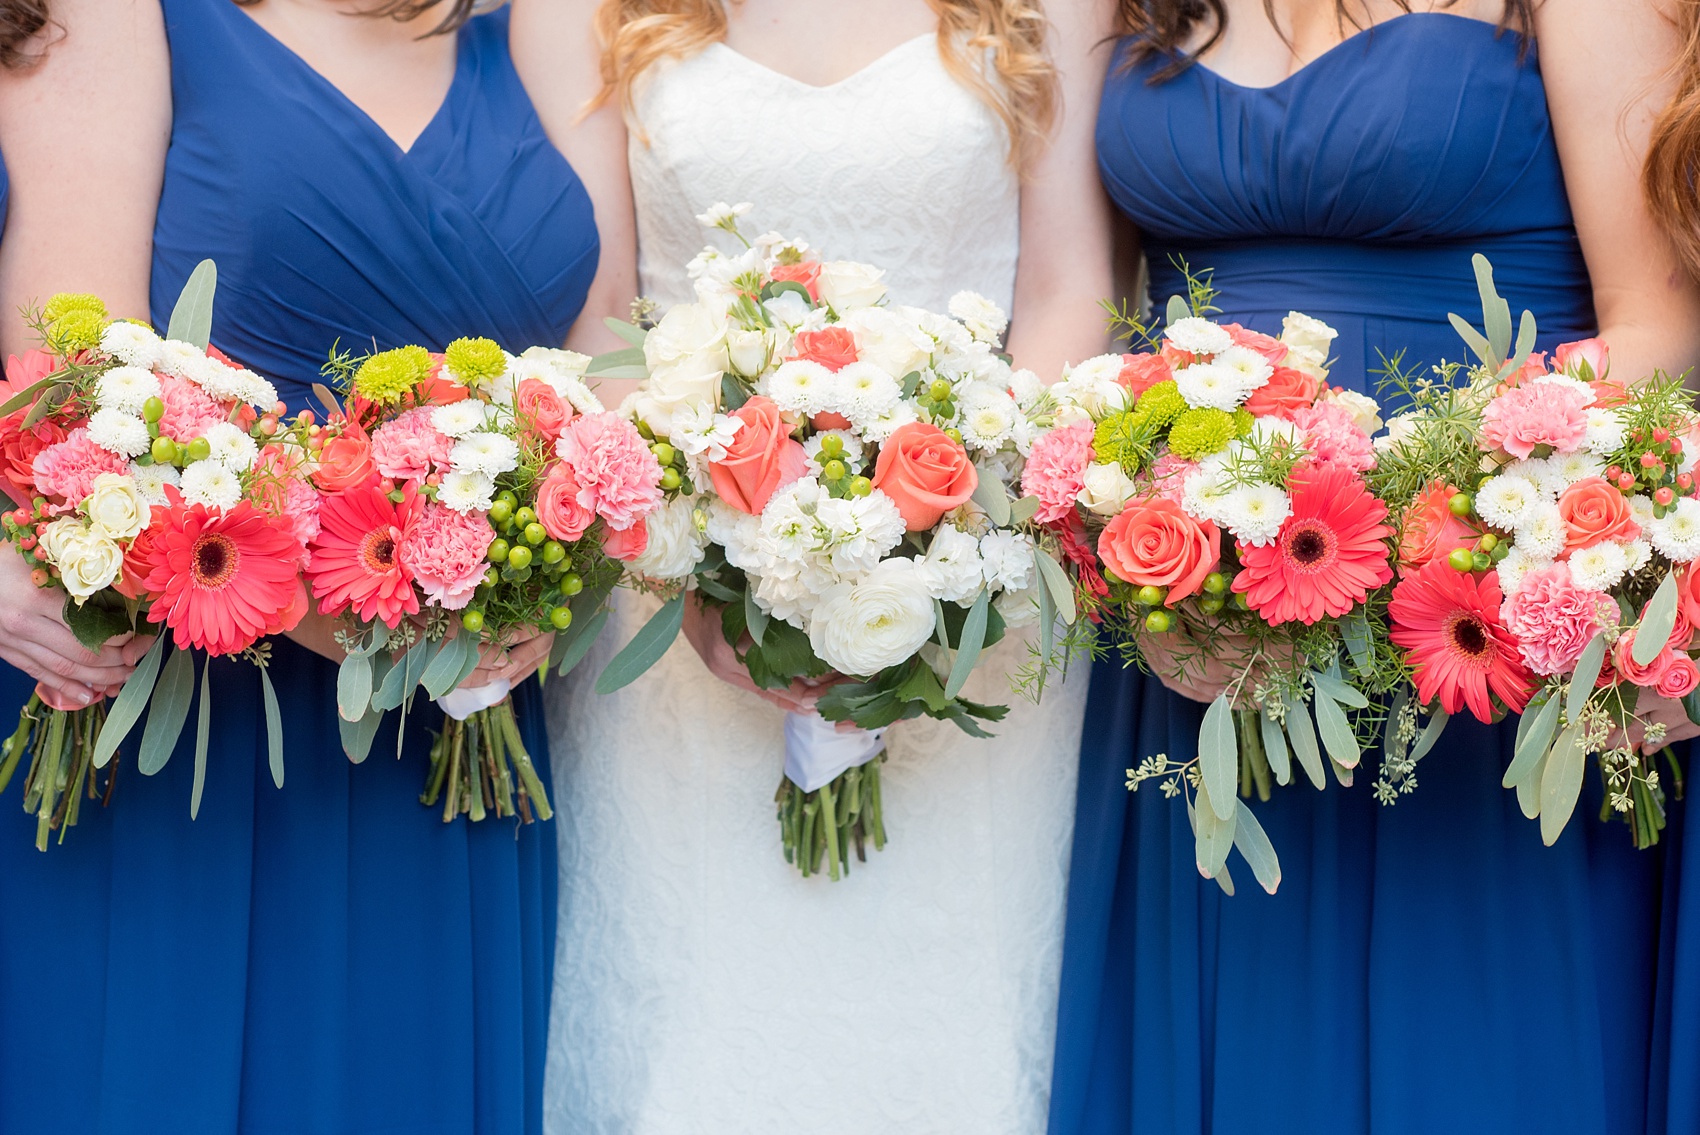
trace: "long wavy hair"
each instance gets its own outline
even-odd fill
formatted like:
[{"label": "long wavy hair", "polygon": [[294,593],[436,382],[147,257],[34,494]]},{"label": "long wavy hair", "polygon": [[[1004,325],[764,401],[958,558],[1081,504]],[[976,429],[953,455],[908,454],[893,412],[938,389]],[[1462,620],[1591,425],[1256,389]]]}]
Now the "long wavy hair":
[{"label": "long wavy hair", "polygon": [[[952,76],[989,105],[1009,132],[1011,160],[1019,167],[1041,149],[1057,108],[1056,73],[1046,48],[1046,22],[1039,0],[927,0],[939,18],[938,44],[942,59]],[[639,75],[662,59],[687,57],[724,38],[728,21],[722,0],[603,0],[595,20],[602,47],[602,88],[593,106],[616,100],[636,127],[633,84]],[[989,49],[994,75],[985,74],[978,61]]]},{"label": "long wavy hair", "polygon": [[[1168,57],[1172,61],[1154,76],[1154,81],[1162,81],[1180,72],[1218,43],[1226,29],[1228,17],[1223,0],[1118,0],[1118,31],[1132,40],[1127,62],[1155,55]],[[1534,32],[1534,0],[1506,0],[1498,26],[1502,30],[1513,28],[1528,37]],[[1346,0],[1335,0],[1338,24],[1361,31],[1367,27]],[[1195,50],[1187,51],[1187,45],[1203,26],[1208,26],[1209,34]],[[1271,25],[1279,30],[1273,0],[1263,0],[1263,7]],[[1394,0],[1403,13],[1411,12],[1409,0]],[[1457,0],[1444,0],[1437,9],[1450,8]]]},{"label": "long wavy hair", "polygon": [[27,67],[39,60],[47,44],[37,41],[44,31],[53,27],[47,0],[0,0],[0,67],[11,70]]},{"label": "long wavy hair", "polygon": [[1652,128],[1651,143],[1642,170],[1643,189],[1651,213],[1667,233],[1687,270],[1700,278],[1700,0],[1677,0],[1677,21],[1683,40],[1682,53],[1675,67],[1676,90]]},{"label": "long wavy hair", "polygon": [[[413,0],[381,0],[370,7],[358,9],[354,14],[371,18],[387,18],[402,23],[411,21],[443,3],[447,5],[440,21],[420,38],[451,34],[457,31],[472,17],[500,6],[503,0]],[[252,6],[261,0],[234,0],[240,6]],[[0,3],[8,3],[14,0],[0,0]]]}]

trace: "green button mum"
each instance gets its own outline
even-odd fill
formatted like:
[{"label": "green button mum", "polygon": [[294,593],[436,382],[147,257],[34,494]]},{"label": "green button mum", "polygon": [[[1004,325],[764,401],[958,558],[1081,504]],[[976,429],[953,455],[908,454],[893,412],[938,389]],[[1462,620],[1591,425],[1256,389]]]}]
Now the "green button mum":
[{"label": "green button mum", "polygon": [[1169,434],[1169,444],[1172,452],[1185,459],[1196,460],[1221,451],[1236,435],[1236,425],[1233,414],[1222,410],[1209,408],[1189,409],[1179,416]]},{"label": "green button mum", "polygon": [[423,347],[411,345],[378,353],[370,357],[360,367],[353,378],[353,387],[356,394],[369,401],[386,405],[396,403],[430,375],[432,364],[430,354]]},{"label": "green button mum", "polygon": [[464,386],[476,388],[501,376],[507,370],[507,357],[498,344],[487,338],[462,337],[449,344],[444,353],[444,363],[457,382]]}]

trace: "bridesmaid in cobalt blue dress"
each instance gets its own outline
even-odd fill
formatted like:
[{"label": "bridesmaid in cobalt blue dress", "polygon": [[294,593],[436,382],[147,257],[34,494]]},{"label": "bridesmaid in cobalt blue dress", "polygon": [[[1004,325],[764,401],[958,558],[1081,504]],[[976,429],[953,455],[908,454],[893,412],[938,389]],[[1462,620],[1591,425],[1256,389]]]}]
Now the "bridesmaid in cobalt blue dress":
[{"label": "bridesmaid in cobalt blue dress", "polygon": [[[1203,707],[1131,669],[1095,667],[1081,768],[1050,1125],[1052,1135],[1163,1132],[1431,1135],[1438,1132],[1631,1132],[1697,1129],[1666,1120],[1653,1020],[1660,991],[1659,905],[1667,847],[1636,853],[1622,825],[1597,822],[1598,786],[1552,849],[1500,785],[1515,722],[1492,727],[1455,717],[1438,750],[1421,762],[1416,793],[1382,807],[1363,784],[1316,793],[1302,779],[1255,808],[1281,856],[1285,875],[1277,896],[1263,894],[1240,863],[1236,898],[1198,877],[1185,809],[1152,789],[1126,793],[1123,772],[1148,755],[1193,756]],[[1470,254],[1489,256],[1501,295],[1538,316],[1542,349],[1596,333],[1593,293],[1564,182],[1535,43],[1491,23],[1449,14],[1401,14],[1343,41],[1271,87],[1242,87],[1201,64],[1121,45],[1102,99],[1097,135],[1102,179],[1117,205],[1140,230],[1157,304],[1186,290],[1175,260],[1212,273],[1223,317],[1275,334],[1289,309],[1306,312],[1338,328],[1331,382],[1372,394],[1380,357],[1405,348],[1407,365],[1465,356],[1447,312],[1479,318]],[[1240,5],[1235,18],[1262,20],[1258,5]]]},{"label": "bridesmaid in cobalt blue dress", "polygon": [[[36,854],[21,809],[0,802],[0,1131],[463,1135],[539,1131],[555,911],[554,833],[548,824],[446,823],[417,802],[435,710],[414,709],[397,760],[394,714],[360,767],[343,757],[335,720],[335,664],[283,640],[271,666],[286,713],[287,789],[270,784],[257,676],[247,664],[215,664],[212,756],[199,820],[188,820],[192,742],[151,779],[124,768],[113,808],[88,810],[63,846]],[[506,12],[474,17],[458,30],[452,86],[422,134],[405,150],[336,87],[230,0],[163,0],[172,67],[173,128],[155,234],[152,316],[161,326],[192,267],[207,256],[220,267],[213,344],[274,380],[293,410],[303,408],[330,346],[440,345],[459,335],[488,335],[513,350],[560,343],[584,302],[599,256],[591,204],[572,168],[546,138],[508,57]],[[547,752],[535,684],[515,693],[528,746]]]}]

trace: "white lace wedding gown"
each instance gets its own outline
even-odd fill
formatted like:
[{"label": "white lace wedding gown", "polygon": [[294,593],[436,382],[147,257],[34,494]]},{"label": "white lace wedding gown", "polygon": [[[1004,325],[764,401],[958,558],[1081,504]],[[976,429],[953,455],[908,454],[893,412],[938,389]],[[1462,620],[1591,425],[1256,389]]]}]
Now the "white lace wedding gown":
[{"label": "white lace wedding gown", "polygon": [[[594,693],[593,678],[656,606],[627,594],[600,645],[551,700],[561,891],[546,1099],[550,1135],[766,1135],[1041,1133],[1048,1099],[1066,876],[1086,667],[1034,704],[1010,694],[1009,677],[1029,656],[1019,640],[993,650],[965,693],[1014,707],[992,741],[973,740],[945,722],[902,722],[889,731],[882,800],[890,843],[840,882],[803,878],[783,860],[773,801],[783,762],[782,711],[711,676],[683,639],[641,680],[609,697]],[[1010,305],[1016,264],[1018,191],[1000,120],[945,72],[931,36],[906,43],[841,83],[818,89],[769,70],[721,45],[656,71],[637,104],[649,144],[633,139],[630,154],[644,292],[665,305],[691,299],[683,267],[709,238],[693,216],[714,201],[754,202],[749,225],[805,239],[825,257],[883,265],[894,300],[943,311],[951,293],[968,287]]]}]

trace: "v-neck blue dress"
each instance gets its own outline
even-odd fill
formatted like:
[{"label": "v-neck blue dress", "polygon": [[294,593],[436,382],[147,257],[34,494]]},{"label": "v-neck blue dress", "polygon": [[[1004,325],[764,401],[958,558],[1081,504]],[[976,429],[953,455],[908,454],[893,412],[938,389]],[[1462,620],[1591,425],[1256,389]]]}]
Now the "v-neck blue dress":
[{"label": "v-neck blue dress", "polygon": [[[539,1131],[554,936],[555,840],[551,824],[444,822],[418,802],[435,710],[415,707],[398,750],[393,713],[364,764],[351,766],[337,739],[334,664],[280,641],[271,668],[286,715],[286,787],[277,790],[268,775],[258,677],[247,663],[214,664],[214,739],[199,820],[189,821],[192,740],[153,778],[123,767],[111,809],[90,808],[62,847],[36,854],[20,810],[0,805],[0,1131],[285,1135],[506,1135]],[[163,0],[171,53],[174,120],[155,235],[152,316],[161,325],[194,264],[212,256],[220,269],[212,342],[274,381],[292,409],[303,408],[331,346],[441,345],[459,335],[489,335],[509,349],[559,344],[582,307],[600,252],[591,204],[579,179],[546,137],[508,56],[506,13],[475,17],[459,33],[454,81],[438,113],[405,153],[368,116],[229,0]],[[530,682],[514,696],[541,775],[549,775],[538,689]]]},{"label": "v-neck blue dress", "polygon": [[[1367,758],[1354,788],[1316,791],[1303,779],[1254,807],[1280,854],[1285,875],[1277,896],[1264,895],[1235,857],[1236,898],[1198,877],[1185,809],[1150,787],[1129,794],[1124,771],[1157,752],[1179,760],[1194,754],[1202,708],[1136,672],[1101,664],[1094,671],[1080,773],[1050,1125],[1051,1135],[1585,1133],[1700,1130],[1667,1102],[1664,1055],[1675,946],[1659,937],[1666,863],[1676,861],[1682,803],[1664,846],[1636,853],[1622,824],[1598,822],[1598,784],[1552,849],[1500,785],[1515,722],[1493,727],[1454,717],[1438,749],[1420,763],[1416,792],[1384,807],[1370,793],[1377,758]],[[1570,213],[1535,48],[1488,24],[1441,13],[1400,16],[1352,38],[1273,88],[1243,88],[1198,65],[1156,82],[1163,60],[1117,57],[1103,95],[1096,135],[1104,185],[1142,234],[1156,302],[1186,290],[1175,261],[1212,272],[1223,317],[1275,334],[1288,310],[1304,311],[1338,328],[1331,382],[1371,393],[1380,357],[1405,349],[1407,365],[1465,356],[1447,312],[1480,319],[1470,254],[1491,258],[1501,295],[1538,316],[1542,348],[1594,333],[1590,283]],[[1693,1062],[1670,1071],[1674,1092],[1692,1097]]]}]

